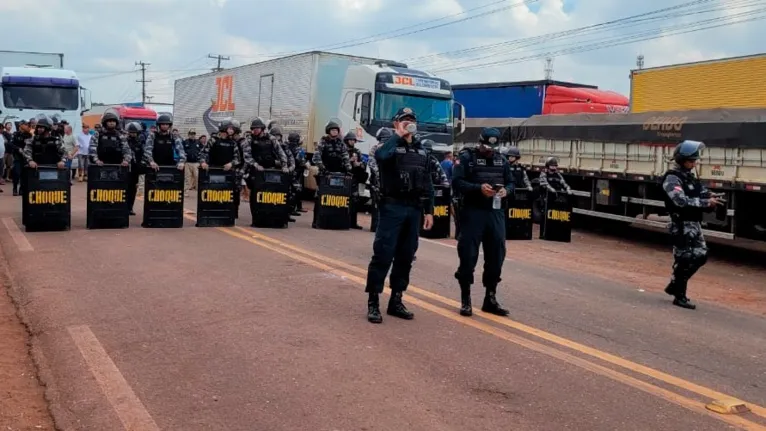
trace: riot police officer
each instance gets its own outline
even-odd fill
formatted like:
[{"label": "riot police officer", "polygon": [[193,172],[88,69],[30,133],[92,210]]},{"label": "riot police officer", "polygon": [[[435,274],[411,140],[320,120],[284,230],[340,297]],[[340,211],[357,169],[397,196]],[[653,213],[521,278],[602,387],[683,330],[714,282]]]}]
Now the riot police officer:
[{"label": "riot police officer", "polygon": [[568,185],[563,176],[558,170],[558,159],[555,157],[549,157],[546,161],[544,170],[539,177],[539,185],[542,190],[546,190],[550,192],[557,193],[563,192],[569,194],[573,194],[569,185]]},{"label": "riot police officer", "polygon": [[382,146],[375,151],[375,157],[380,171],[381,193],[379,220],[373,245],[373,255],[369,264],[365,290],[368,294],[368,321],[372,323],[382,323],[382,318],[379,305],[379,294],[383,292],[384,283],[387,273],[391,269],[390,285],[392,293],[387,310],[387,314],[407,320],[414,318],[414,314],[407,309],[402,302],[402,294],[408,287],[412,261],[418,246],[420,222],[424,218],[423,229],[430,229],[433,225],[434,194],[428,158],[415,133],[417,129],[416,116],[410,108],[400,108],[393,119],[395,134]]},{"label": "riot police officer", "polygon": [[266,126],[259,117],[251,122],[250,128],[251,132],[249,140],[242,147],[245,166],[262,172],[265,169],[282,169],[283,172],[288,172],[287,159],[283,150],[277,139],[266,132]]},{"label": "riot police officer", "polygon": [[433,154],[433,149],[434,141],[429,139],[425,139],[421,141],[424,149],[426,150],[431,168],[432,181],[434,185],[442,185],[449,186],[449,181],[441,165]]},{"label": "riot police officer", "polygon": [[[160,166],[169,166],[176,165],[179,170],[183,171],[186,157],[182,141],[180,138],[174,137],[171,133],[171,128],[173,123],[173,119],[171,115],[166,113],[158,116],[157,123],[158,127],[157,131],[149,134],[145,143],[144,150],[144,164],[158,171]],[[176,163],[176,156],[178,160]]]},{"label": "riot police officer", "polygon": [[506,317],[510,312],[501,306],[496,299],[497,286],[501,280],[501,274],[506,252],[504,211],[501,200],[514,192],[514,179],[508,162],[497,150],[501,136],[500,132],[494,128],[484,128],[481,134],[479,146],[461,154],[453,169],[453,185],[463,196],[462,208],[460,214],[461,229],[457,247],[460,263],[455,276],[459,283],[461,291],[461,303],[460,314],[464,316],[472,316],[471,287],[474,281],[474,272],[479,256],[479,246],[483,246],[485,264],[482,281],[486,290],[482,311]]},{"label": "riot police officer", "polygon": [[[312,161],[318,168],[317,181],[317,185],[319,185],[321,177],[331,172],[350,173],[352,169],[347,149],[340,136],[341,131],[339,126],[335,121],[331,121],[326,124],[325,131],[326,135],[321,138],[317,145],[313,154]],[[317,208],[319,207],[318,197],[316,198],[313,215],[312,227],[316,229],[318,214]]]},{"label": "riot police officer", "polygon": [[[270,121],[269,126],[268,133],[276,139],[286,156],[287,170],[292,180],[295,170],[295,160],[289,147],[283,139],[283,132],[281,127],[277,125],[275,121]],[[292,203],[295,199],[295,191],[293,181],[290,181],[290,189],[288,193],[289,198],[287,199]],[[294,218],[290,217],[287,221],[291,222],[295,222]]]},{"label": "riot police officer", "polygon": [[242,133],[241,123],[237,120],[233,119],[231,122],[232,131],[227,134],[237,143],[237,148],[240,162],[238,166],[236,166],[237,172],[236,178],[235,201],[235,208],[236,206],[235,218],[238,218],[240,204],[243,195],[249,197],[249,192],[245,183],[246,171],[246,167],[244,164],[244,152],[243,148],[247,144],[249,131]]},{"label": "riot police officer", "polygon": [[22,178],[23,168],[26,164],[26,160],[23,154],[26,143],[33,138],[30,128],[30,124],[25,119],[16,124],[16,129],[11,138],[10,145],[7,145],[6,152],[10,152],[13,156],[13,164],[11,173],[13,185],[13,196],[18,196],[24,192],[23,186],[20,188]]},{"label": "riot police officer", "polygon": [[102,115],[101,121],[102,131],[92,136],[89,148],[89,154],[92,162],[99,166],[106,164],[120,164],[125,167],[129,166],[132,159],[132,152],[125,136],[117,128],[119,120],[117,116],[111,112],[107,112]]},{"label": "riot police officer", "polygon": [[285,155],[294,158],[295,168],[293,176],[293,186],[295,190],[294,197],[294,207],[295,211],[291,215],[300,215],[306,211],[302,207],[301,193],[303,189],[303,183],[304,173],[310,166],[307,161],[305,156],[305,152],[302,147],[303,141],[299,133],[292,132],[288,136],[287,140],[290,153]]},{"label": "riot police officer", "polygon": [[704,212],[713,211],[716,205],[721,205],[725,202],[705,188],[693,172],[701,151],[706,147],[702,142],[686,140],[677,145],[674,150],[673,157],[675,164],[663,176],[664,201],[671,217],[670,232],[673,239],[673,252],[674,260],[673,271],[670,282],[665,289],[666,293],[674,297],[673,304],[686,309],[695,309],[696,307],[686,295],[689,279],[707,262],[707,246],[702,231],[701,223]]},{"label": "riot police officer", "polygon": [[515,146],[512,146],[506,149],[505,154],[508,160],[514,178],[514,182],[517,188],[525,187],[527,190],[532,191],[533,189],[525,168],[520,163],[521,154],[519,148]]},{"label": "riot police officer", "polygon": [[199,156],[201,169],[207,170],[211,166],[215,168],[221,168],[226,171],[234,169],[241,164],[239,156],[238,144],[234,139],[234,129],[230,121],[225,121],[220,123],[217,138],[212,140],[209,145],[202,147]]},{"label": "riot police officer", "polygon": [[353,179],[353,189],[350,201],[350,228],[359,230],[364,229],[358,223],[358,209],[361,204],[359,193],[359,184],[366,184],[368,177],[366,162],[364,163],[361,151],[355,147],[356,143],[362,141],[357,139],[356,133],[348,132],[343,139],[347,147],[349,158],[352,168],[350,172]]},{"label": "riot police officer", "polygon": [[369,151],[369,160],[368,164],[370,171],[370,183],[372,210],[370,232],[374,232],[376,231],[379,219],[379,212],[378,212],[380,197],[380,175],[377,162],[375,157],[375,153],[392,135],[391,129],[387,128],[380,128],[376,134],[377,143],[373,144]]},{"label": "riot police officer", "polygon": [[[35,169],[40,165],[56,165],[60,169],[64,169],[66,165],[66,152],[60,137],[52,135],[52,120],[44,115],[38,115],[36,119],[35,133],[33,137],[26,139],[23,151],[23,156],[29,168]],[[22,193],[26,193],[26,188],[23,182],[25,177],[22,177]]]},{"label": "riot police officer", "polygon": [[141,135],[142,131],[141,124],[137,122],[131,122],[126,126],[127,136],[127,142],[132,153],[130,168],[130,173],[128,189],[128,200],[130,211],[130,215],[136,215],[133,209],[138,189],[139,180],[143,170],[141,163],[144,156],[144,142]]}]

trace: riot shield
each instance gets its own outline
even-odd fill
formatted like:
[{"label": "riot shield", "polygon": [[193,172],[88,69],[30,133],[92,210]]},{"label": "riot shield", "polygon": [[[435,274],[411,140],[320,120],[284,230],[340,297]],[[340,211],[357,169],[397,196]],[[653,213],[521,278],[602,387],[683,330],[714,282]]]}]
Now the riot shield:
[{"label": "riot shield", "polygon": [[226,171],[220,168],[208,168],[199,171],[196,227],[217,227],[234,226],[235,222],[236,204],[235,198],[236,188],[236,175],[234,170]]},{"label": "riot shield", "polygon": [[291,211],[289,199],[289,194],[291,183],[290,173],[285,173],[280,170],[267,169],[262,171],[251,169],[250,207],[252,216],[252,227],[272,227],[287,228]]},{"label": "riot shield", "polygon": [[569,195],[564,192],[554,193],[546,192],[545,201],[545,206],[543,216],[543,220],[540,226],[540,239],[551,241],[564,242],[571,242],[572,206]]},{"label": "riot shield", "polygon": [[317,228],[321,229],[336,230],[350,230],[350,200],[353,190],[353,180],[345,174],[333,172],[319,178],[318,196],[318,200],[314,210],[317,212]]},{"label": "riot shield", "polygon": [[93,164],[88,167],[87,200],[87,212],[86,229],[129,228],[128,186],[129,178],[129,168],[114,164],[100,166]]},{"label": "riot shield", "polygon": [[533,226],[532,212],[533,200],[532,192],[525,189],[517,189],[509,200],[505,208],[506,240],[532,240],[533,236],[532,230]]},{"label": "riot shield", "polygon": [[27,232],[44,231],[69,230],[71,226],[71,192],[70,171],[65,169],[59,169],[55,166],[39,166],[34,169],[26,167],[22,175],[25,175],[25,183],[22,208],[22,218]]},{"label": "riot shield", "polygon": [[159,170],[148,169],[145,175],[145,195],[142,227],[149,228],[181,228],[183,224],[184,204],[184,173],[175,166],[160,166]]},{"label": "riot shield", "polygon": [[[434,185],[434,220],[432,228],[429,230],[420,229],[420,236],[425,238],[438,239],[449,238],[451,233],[451,222],[450,207],[452,202],[451,197],[451,190],[449,186],[438,185]],[[422,216],[421,218],[421,227],[422,225]]]}]

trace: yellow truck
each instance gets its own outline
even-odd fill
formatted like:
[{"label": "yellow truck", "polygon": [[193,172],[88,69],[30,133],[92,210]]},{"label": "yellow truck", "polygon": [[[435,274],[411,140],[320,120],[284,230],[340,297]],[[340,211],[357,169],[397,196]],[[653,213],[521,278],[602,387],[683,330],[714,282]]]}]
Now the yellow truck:
[{"label": "yellow truck", "polygon": [[631,71],[630,112],[635,113],[666,111],[697,110],[723,108],[762,108],[766,106],[766,53],[755,55],[665,66]]}]

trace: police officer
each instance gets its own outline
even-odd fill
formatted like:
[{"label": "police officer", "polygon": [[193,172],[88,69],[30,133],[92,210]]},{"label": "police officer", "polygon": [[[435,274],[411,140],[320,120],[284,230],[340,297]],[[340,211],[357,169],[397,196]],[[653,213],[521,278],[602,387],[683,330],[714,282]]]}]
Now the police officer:
[{"label": "police officer", "polygon": [[127,136],[127,142],[132,153],[130,168],[129,184],[128,189],[128,199],[130,211],[130,215],[136,215],[134,209],[134,205],[138,188],[139,180],[143,170],[141,163],[144,156],[144,141],[141,135],[142,131],[141,124],[137,122],[131,122],[126,126]]},{"label": "police officer", "polygon": [[516,188],[525,187],[528,191],[532,191],[533,189],[525,168],[520,163],[521,154],[519,148],[515,146],[510,146],[505,152],[505,154],[508,159],[512,173],[514,177],[514,181]]},{"label": "police officer", "polygon": [[[160,114],[157,120],[158,130],[148,135],[144,148],[144,160],[145,164],[155,170],[159,170],[160,166],[169,166],[176,165],[179,170],[183,171],[186,157],[183,144],[180,138],[173,137],[171,133],[171,128],[174,120],[170,114]],[[175,161],[178,156],[178,162]]]},{"label": "police officer", "polygon": [[23,193],[23,187],[20,191],[20,184],[22,177],[23,168],[26,164],[26,160],[23,154],[23,151],[26,145],[26,142],[32,139],[33,135],[30,130],[30,125],[26,120],[22,120],[17,124],[16,131],[12,134],[10,149],[6,151],[11,153],[13,156],[13,162],[11,174],[13,183],[13,196],[18,196]]},{"label": "police officer", "polygon": [[392,136],[392,131],[388,128],[380,128],[376,134],[377,143],[373,144],[369,151],[369,160],[368,164],[370,171],[370,181],[372,208],[370,232],[376,232],[379,219],[379,212],[378,212],[380,197],[380,174],[375,156],[375,152]]},{"label": "police officer", "polygon": [[474,272],[479,256],[479,246],[483,246],[485,264],[482,281],[486,290],[482,311],[506,317],[510,312],[501,306],[496,299],[497,286],[501,279],[501,274],[506,252],[504,211],[501,202],[504,197],[514,192],[514,179],[508,162],[497,150],[501,135],[496,128],[484,128],[481,133],[479,146],[461,154],[453,169],[453,185],[463,196],[460,218],[462,227],[459,235],[457,248],[460,264],[455,276],[461,287],[461,303],[460,314],[464,316],[472,316],[471,293],[470,289],[474,281]]},{"label": "police officer", "polygon": [[266,126],[259,117],[251,122],[251,134],[249,140],[242,147],[245,166],[262,172],[265,169],[282,169],[286,174],[288,171],[286,155],[276,138],[268,134],[265,130]]},{"label": "police officer", "polygon": [[228,134],[237,144],[237,148],[240,162],[236,169],[235,208],[236,206],[235,218],[238,218],[240,204],[243,194],[249,197],[249,193],[244,179],[247,173],[244,163],[244,147],[247,143],[249,134],[247,131],[243,134],[241,124],[238,120],[233,119],[231,122],[232,131]]},{"label": "police officer", "polygon": [[425,139],[421,141],[421,142],[428,155],[429,161],[431,165],[431,169],[432,181],[434,185],[440,185],[449,186],[449,181],[441,165],[433,154],[433,149],[434,141],[429,139]]},{"label": "police officer", "polygon": [[59,114],[54,114],[51,118],[52,127],[51,128],[51,136],[57,137],[62,139],[64,134],[63,131],[63,126],[61,123],[61,119]]},{"label": "police officer", "polygon": [[[277,125],[275,121],[270,122],[269,134],[275,138],[281,147],[286,157],[287,167],[287,171],[290,175],[291,180],[293,178],[295,170],[295,158],[293,157],[289,147],[283,139],[283,132],[281,127]],[[288,197],[289,202],[294,202],[295,198],[295,191],[293,181],[290,184],[290,189],[288,193],[289,199]],[[287,221],[295,222],[294,218],[290,217]]]},{"label": "police officer", "polygon": [[307,212],[302,207],[301,193],[303,189],[303,183],[304,173],[310,166],[307,161],[305,156],[305,152],[302,147],[303,141],[299,133],[291,132],[288,136],[287,141],[290,154],[286,154],[287,158],[293,156],[295,165],[295,170],[293,174],[293,186],[295,190],[294,197],[294,207],[295,211],[291,215],[300,215],[304,212]]},{"label": "police officer", "polygon": [[117,128],[118,122],[118,118],[113,112],[107,112],[102,115],[101,121],[102,131],[92,136],[89,148],[89,153],[91,162],[99,166],[106,164],[120,164],[125,167],[129,166],[132,159],[132,152],[125,136]]},{"label": "police officer", "polygon": [[368,321],[372,323],[382,323],[382,317],[379,305],[379,294],[383,292],[384,283],[387,273],[391,269],[390,284],[392,291],[386,314],[409,320],[414,318],[414,314],[407,309],[402,302],[402,296],[408,285],[413,256],[417,250],[421,217],[424,216],[424,229],[430,229],[433,224],[434,195],[428,158],[420,142],[414,134],[417,130],[415,113],[409,108],[400,108],[393,119],[395,134],[382,146],[375,153],[380,173],[381,189],[381,199],[379,220],[373,245],[373,255],[369,264],[365,291],[368,293]]},{"label": "police officer", "polygon": [[707,248],[701,226],[703,212],[712,211],[718,205],[723,205],[723,200],[717,197],[704,187],[695,175],[693,170],[701,152],[705,147],[702,142],[687,140],[677,145],[673,153],[674,165],[663,176],[664,201],[671,218],[670,231],[674,244],[673,248],[674,264],[670,282],[665,289],[666,293],[674,297],[673,304],[686,309],[695,309],[696,307],[686,295],[688,282],[693,275],[707,262]]},{"label": "police officer", "polygon": [[550,192],[557,193],[563,192],[568,194],[572,194],[571,188],[566,182],[562,174],[558,170],[558,159],[555,157],[550,157],[546,160],[544,172],[539,177],[539,184],[542,189]]},{"label": "police officer", "polygon": [[187,158],[185,166],[185,192],[196,190],[199,180],[199,166],[200,160],[199,156],[201,148],[199,141],[196,136],[196,129],[190,129],[187,134],[187,139],[183,141],[184,148]]},{"label": "police officer", "polygon": [[367,167],[363,160],[362,152],[355,147],[356,143],[362,141],[357,139],[356,133],[348,132],[343,139],[347,147],[349,158],[352,168],[350,172],[353,179],[353,190],[351,198],[350,215],[350,228],[359,230],[364,229],[358,223],[358,209],[361,204],[359,193],[359,184],[365,184],[368,178]]},{"label": "police officer", "polygon": [[[462,208],[462,204],[463,200],[459,190],[455,187],[453,182],[452,187],[452,205],[455,227],[455,238],[459,237],[461,225],[460,219],[460,215]],[[470,147],[464,146],[458,153],[455,165],[459,161],[462,156],[469,153]],[[454,176],[454,163],[453,165],[453,178]]]},{"label": "police officer", "polygon": [[[64,169],[66,165],[66,152],[63,146],[62,140],[57,136],[52,136],[52,120],[45,115],[41,115],[36,118],[36,124],[34,137],[29,138],[25,141],[25,145],[22,153],[26,163],[29,168],[35,169],[40,165],[56,165],[60,169]],[[26,187],[22,184],[22,192],[26,194]]]},{"label": "police officer", "polygon": [[219,124],[219,131],[216,139],[212,139],[209,145],[202,147],[199,155],[200,165],[202,169],[206,170],[211,166],[215,168],[222,168],[225,172],[234,169],[242,163],[239,156],[238,144],[234,139],[234,129],[230,121],[225,121]]},{"label": "police officer", "polygon": [[[317,145],[313,154],[312,163],[318,167],[317,182],[318,186],[320,182],[320,177],[332,172],[344,173],[349,174],[352,169],[348,152],[340,136],[341,131],[339,126],[335,121],[331,121],[326,124],[325,131],[326,135],[321,138]],[[318,196],[316,197],[313,215],[312,227],[316,228],[318,213],[316,210],[319,207]]]}]

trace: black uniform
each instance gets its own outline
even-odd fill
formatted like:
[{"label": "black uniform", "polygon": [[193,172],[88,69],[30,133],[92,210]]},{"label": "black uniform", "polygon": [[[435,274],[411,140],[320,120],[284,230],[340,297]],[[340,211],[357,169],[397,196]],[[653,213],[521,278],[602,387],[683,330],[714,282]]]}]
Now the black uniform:
[{"label": "black uniform", "polygon": [[[344,138],[344,142],[347,143],[349,159],[357,161],[352,163],[351,173],[353,181],[353,189],[350,201],[350,225],[352,229],[363,229],[358,224],[358,210],[361,205],[361,198],[359,195],[359,185],[366,183],[369,176],[367,172],[367,165],[362,161],[363,157],[361,151],[348,142],[359,142],[353,132],[349,132]],[[355,163],[359,164],[357,167]]]},{"label": "black uniform", "polygon": [[[134,207],[140,176],[143,172],[143,167],[141,163],[144,156],[144,147],[145,141],[141,134],[139,129],[136,136],[128,136],[127,140],[133,155],[130,167],[130,172],[128,190],[128,197],[130,212],[131,215],[135,215]],[[133,130],[129,129],[127,130],[130,132]]]},{"label": "black uniform", "polygon": [[[460,314],[466,316],[472,315],[470,288],[474,281],[474,270],[478,261],[480,244],[483,248],[485,264],[482,279],[486,291],[482,311],[503,316],[509,314],[508,310],[502,308],[496,299],[497,286],[501,280],[501,274],[506,252],[504,211],[502,205],[493,209],[494,198],[485,196],[481,189],[483,184],[488,184],[493,187],[497,185],[504,187],[508,196],[512,195],[514,190],[514,180],[507,159],[496,151],[483,152],[478,148],[473,148],[461,154],[453,169],[453,187],[458,190],[463,198],[460,214],[461,231],[458,237],[458,252],[460,264],[455,276],[461,286],[461,305]],[[485,129],[481,135],[482,144],[494,146],[499,143],[500,133],[495,129]]]},{"label": "black uniform", "polygon": [[[317,184],[320,184],[320,178],[328,173],[333,172],[350,174],[352,169],[348,152],[345,144],[340,136],[332,137],[330,134],[332,130],[337,130],[340,134],[340,126],[333,122],[329,122],[325,128],[326,135],[321,138],[313,154],[312,161],[318,168],[318,173],[316,177]],[[317,193],[313,215],[312,227],[316,228],[318,216],[319,197]]]},{"label": "black uniform", "polygon": [[303,176],[306,169],[306,161],[305,153],[301,147],[302,143],[302,139],[298,133],[290,133],[287,140],[290,153],[285,155],[288,157],[293,157],[294,161],[295,169],[293,173],[294,201],[293,203],[295,210],[292,215],[299,215],[304,212],[306,212],[302,207],[302,203],[301,194],[303,190]]},{"label": "black uniform", "polygon": [[10,152],[13,156],[13,162],[11,174],[13,183],[13,195],[17,196],[24,191],[19,189],[22,176],[22,172],[23,168],[26,164],[23,154],[23,150],[27,141],[32,139],[33,137],[32,133],[19,130],[14,132],[10,141],[10,146],[6,148],[6,152]]}]

